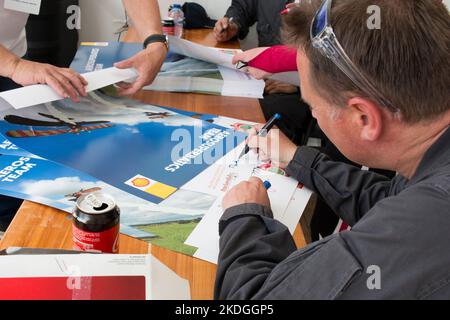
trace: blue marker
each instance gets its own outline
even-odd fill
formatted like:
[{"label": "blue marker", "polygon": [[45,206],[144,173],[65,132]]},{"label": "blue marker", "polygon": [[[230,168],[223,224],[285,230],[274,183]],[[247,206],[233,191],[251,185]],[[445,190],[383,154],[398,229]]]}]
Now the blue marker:
[{"label": "blue marker", "polygon": [[[276,122],[276,121],[281,119],[281,115],[277,113],[268,121],[258,133],[257,137],[266,137],[271,129],[272,129]],[[250,148],[247,144],[244,149],[238,159],[238,161],[245,155],[250,151]]]},{"label": "blue marker", "polygon": [[266,190],[269,190],[271,187],[272,186],[270,182],[268,181],[264,181],[264,183],[263,183]]}]

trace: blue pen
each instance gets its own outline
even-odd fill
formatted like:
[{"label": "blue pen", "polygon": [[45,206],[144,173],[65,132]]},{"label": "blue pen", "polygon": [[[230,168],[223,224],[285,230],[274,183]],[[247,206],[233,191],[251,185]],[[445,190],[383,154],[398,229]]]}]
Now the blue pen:
[{"label": "blue pen", "polygon": [[[271,129],[272,129],[276,122],[277,121],[281,119],[281,115],[277,113],[268,121],[258,133],[258,136],[261,137],[266,137]],[[244,149],[238,159],[239,160],[240,159],[250,151],[250,148],[247,143]]]},{"label": "blue pen", "polygon": [[266,190],[269,190],[271,187],[272,186],[270,182],[268,181],[264,181],[264,186]]}]

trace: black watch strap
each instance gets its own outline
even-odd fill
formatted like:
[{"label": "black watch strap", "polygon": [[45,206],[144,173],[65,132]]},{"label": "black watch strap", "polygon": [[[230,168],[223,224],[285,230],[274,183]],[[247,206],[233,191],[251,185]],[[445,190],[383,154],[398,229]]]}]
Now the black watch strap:
[{"label": "black watch strap", "polygon": [[149,44],[159,42],[164,44],[166,44],[165,45],[168,51],[169,49],[168,38],[166,35],[158,34],[153,34],[155,35],[150,35],[150,36],[146,38],[143,44],[144,49],[146,49]]}]

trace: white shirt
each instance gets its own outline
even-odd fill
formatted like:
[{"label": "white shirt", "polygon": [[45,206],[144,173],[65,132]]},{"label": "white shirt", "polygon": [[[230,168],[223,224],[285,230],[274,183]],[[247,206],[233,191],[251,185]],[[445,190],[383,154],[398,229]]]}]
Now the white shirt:
[{"label": "white shirt", "polygon": [[4,8],[4,0],[0,0],[0,44],[4,46],[7,49],[20,57],[24,56],[27,50],[26,34],[25,30],[25,26],[28,18],[28,14],[20,12],[9,10]]}]

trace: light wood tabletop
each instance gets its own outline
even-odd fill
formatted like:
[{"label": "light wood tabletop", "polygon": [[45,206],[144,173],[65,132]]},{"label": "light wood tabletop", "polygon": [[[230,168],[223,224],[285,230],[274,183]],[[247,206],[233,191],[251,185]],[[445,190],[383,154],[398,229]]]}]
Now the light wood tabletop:
[{"label": "light wood tabletop", "polygon": [[[10,247],[68,249],[72,248],[71,216],[61,211],[31,202],[25,201],[4,236],[0,244],[0,250]],[[235,98],[198,94],[174,93],[143,91],[133,97],[147,103],[170,107],[193,112],[215,114],[258,122],[264,122],[264,118],[257,99]],[[120,253],[135,254],[142,254],[151,253],[180,276],[190,281],[191,289],[191,295],[193,299],[212,299],[216,269],[215,265],[144,242],[121,234],[120,243]],[[207,46],[231,48],[238,48],[238,42],[231,42],[219,45],[215,40],[210,30],[188,30],[185,35],[187,39]],[[297,228],[295,238],[298,246],[303,247],[306,243],[302,228]],[[132,41],[137,38],[129,31],[125,41]]]}]

